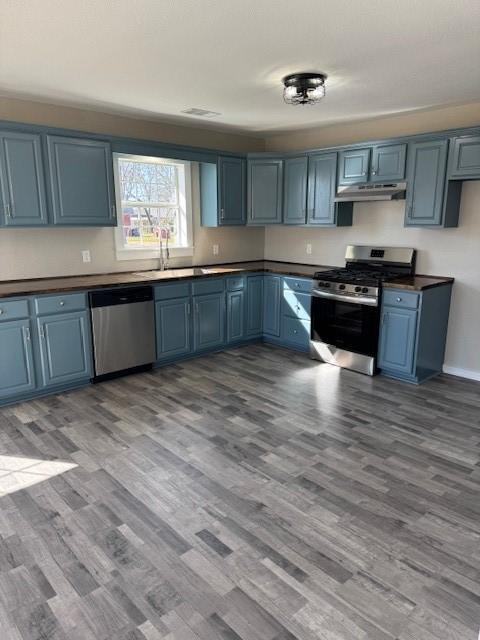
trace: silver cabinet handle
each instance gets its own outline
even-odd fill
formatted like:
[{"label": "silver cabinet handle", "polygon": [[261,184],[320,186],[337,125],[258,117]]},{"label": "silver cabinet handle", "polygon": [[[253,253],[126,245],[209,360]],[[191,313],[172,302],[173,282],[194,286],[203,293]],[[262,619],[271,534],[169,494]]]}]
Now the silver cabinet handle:
[{"label": "silver cabinet handle", "polygon": [[63,307],[65,305],[65,301],[61,300],[59,303],[59,305]]},{"label": "silver cabinet handle", "polygon": [[4,312],[3,309],[0,308],[0,314],[1,316]]},{"label": "silver cabinet handle", "polygon": [[111,216],[114,218],[116,214],[116,209],[115,205],[112,205],[111,208]]},{"label": "silver cabinet handle", "polygon": [[377,171],[376,173],[376,170],[373,169],[372,171],[372,175],[376,175]]},{"label": "silver cabinet handle", "polygon": [[298,334],[298,330],[294,330],[293,332],[294,334]]},{"label": "silver cabinet handle", "polygon": [[6,216],[9,218],[11,218],[11,206],[9,203],[5,203],[4,207]]},{"label": "silver cabinet handle", "polygon": [[397,302],[401,302],[402,300],[402,298],[401,297],[397,297],[396,300]]},{"label": "silver cabinet handle", "polygon": [[224,208],[221,208],[220,212],[220,216],[221,220],[224,220],[225,218],[225,213]]},{"label": "silver cabinet handle", "polygon": [[44,327],[43,325],[39,325],[39,335],[41,339],[45,339],[45,334]]},{"label": "silver cabinet handle", "polygon": [[25,339],[26,341],[30,341],[30,328],[28,327],[24,327],[24,331]]},{"label": "silver cabinet handle", "polygon": [[187,314],[190,315],[191,315],[191,306],[189,302],[187,305]]}]

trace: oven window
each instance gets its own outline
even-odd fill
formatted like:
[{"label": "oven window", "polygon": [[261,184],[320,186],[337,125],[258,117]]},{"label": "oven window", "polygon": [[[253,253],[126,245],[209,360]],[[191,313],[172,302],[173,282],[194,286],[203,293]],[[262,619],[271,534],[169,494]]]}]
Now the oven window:
[{"label": "oven window", "polygon": [[350,351],[366,355],[374,356],[377,352],[377,348],[379,324],[379,308],[371,306],[312,297],[312,339],[317,340]]}]

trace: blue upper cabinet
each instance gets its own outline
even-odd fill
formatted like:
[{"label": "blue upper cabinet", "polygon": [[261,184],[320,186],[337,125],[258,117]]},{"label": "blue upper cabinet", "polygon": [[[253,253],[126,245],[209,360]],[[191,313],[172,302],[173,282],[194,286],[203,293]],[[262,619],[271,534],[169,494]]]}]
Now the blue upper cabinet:
[{"label": "blue upper cabinet", "polygon": [[113,191],[113,167],[110,143],[100,141],[56,136],[47,136],[47,145],[52,195],[53,222],[60,225],[115,226],[116,220]]},{"label": "blue upper cabinet", "polygon": [[220,225],[244,225],[246,221],[246,159],[230,157],[220,157],[218,160],[218,171],[219,175],[218,186],[220,209]]},{"label": "blue upper cabinet", "polygon": [[406,212],[405,222],[406,226],[448,226],[444,214],[444,197],[448,143],[448,139],[436,139],[431,141],[413,142],[409,144],[407,159],[407,179]]},{"label": "blue upper cabinet", "polygon": [[45,387],[54,386],[89,379],[91,375],[91,364],[90,341],[87,314],[86,311],[63,313],[37,318],[37,324],[40,341],[41,364],[43,383]]},{"label": "blue upper cabinet", "polygon": [[308,156],[302,156],[304,157],[288,158],[284,161],[284,193],[283,198],[284,210],[284,214],[283,218],[284,224],[305,224],[306,220],[307,198]]},{"label": "blue upper cabinet", "polygon": [[272,336],[280,336],[280,313],[282,282],[282,277],[274,275],[264,275],[264,282],[263,309],[263,333]]},{"label": "blue upper cabinet", "polygon": [[374,182],[397,181],[404,180],[405,176],[406,152],[407,148],[407,144],[387,144],[385,145],[378,145],[373,147],[372,152],[371,164],[369,181]]},{"label": "blue upper cabinet", "polygon": [[340,151],[338,160],[339,168],[338,185],[346,185],[367,182],[369,178],[369,173],[371,152],[371,148],[360,148]]},{"label": "blue upper cabinet", "polygon": [[353,202],[335,203],[337,162],[337,152],[315,154],[309,157],[308,188],[308,216],[307,221],[309,225],[338,226],[351,226],[352,220]]},{"label": "blue upper cabinet", "polygon": [[11,227],[34,226],[42,226],[48,223],[44,176],[41,147],[41,139],[39,135],[10,132],[0,132],[0,199],[3,206],[3,221],[5,225]]},{"label": "blue upper cabinet", "polygon": [[248,224],[255,225],[281,224],[282,220],[283,172],[283,160],[279,159],[267,158],[260,159],[256,158],[248,160],[248,189],[247,194]]},{"label": "blue upper cabinet", "polygon": [[217,163],[205,162],[199,164],[200,176],[201,224],[207,227],[245,225],[246,221],[246,159],[237,157],[219,156]]},{"label": "blue upper cabinet", "polygon": [[450,149],[449,173],[449,177],[459,180],[470,179],[480,179],[480,135],[468,136],[453,138]]}]

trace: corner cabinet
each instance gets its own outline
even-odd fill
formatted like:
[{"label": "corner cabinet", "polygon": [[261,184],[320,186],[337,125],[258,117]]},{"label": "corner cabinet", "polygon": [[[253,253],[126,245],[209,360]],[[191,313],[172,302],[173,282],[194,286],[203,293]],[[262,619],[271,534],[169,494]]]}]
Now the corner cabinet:
[{"label": "corner cabinet", "polygon": [[201,225],[207,227],[232,226],[246,225],[246,159],[240,157],[220,156],[216,163],[203,162],[199,164],[200,178]]},{"label": "corner cabinet", "polygon": [[43,226],[48,224],[47,204],[45,190],[45,181],[42,156],[41,139],[40,135],[0,131],[0,203],[3,208],[3,224],[8,227],[28,227]]},{"label": "corner cabinet", "polygon": [[47,149],[49,165],[52,203],[53,222],[58,225],[89,226],[115,226],[116,220],[114,197],[112,153],[109,142],[57,136],[47,136]]},{"label": "corner cabinet", "polygon": [[337,164],[337,153],[332,153],[321,153],[309,156],[308,187],[308,211],[307,224],[318,226],[352,226],[353,202],[335,203]]},{"label": "corner cabinet", "polygon": [[449,177],[456,180],[471,180],[480,179],[480,134],[473,136],[463,136],[452,139],[450,150]]},{"label": "corner cabinet", "polygon": [[283,160],[270,158],[253,158],[248,160],[247,169],[248,173],[247,182],[247,209],[248,213],[247,224],[252,225],[259,225],[282,224],[283,196]]},{"label": "corner cabinet", "polygon": [[383,375],[415,383],[419,383],[441,372],[443,367],[452,285],[448,283],[418,292],[399,289],[385,288],[383,294],[378,356],[378,367]]}]

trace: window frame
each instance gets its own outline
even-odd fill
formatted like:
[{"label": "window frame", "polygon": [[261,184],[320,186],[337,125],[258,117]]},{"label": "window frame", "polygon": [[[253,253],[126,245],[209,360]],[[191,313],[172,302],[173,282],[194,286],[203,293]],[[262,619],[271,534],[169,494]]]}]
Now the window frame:
[{"label": "window frame", "polygon": [[[133,260],[160,259],[160,247],[155,248],[142,246],[138,247],[128,247],[124,245],[123,213],[119,172],[119,159],[133,160],[139,162],[150,162],[154,161],[160,164],[174,164],[183,166],[185,183],[184,190],[179,189],[180,196],[184,198],[184,214],[180,216],[179,229],[183,223],[187,226],[182,233],[186,239],[186,244],[179,246],[169,245],[170,258],[193,256],[194,252],[193,235],[192,170],[190,161],[182,160],[160,156],[149,156],[118,152],[113,152],[113,161],[114,185],[117,216],[117,224],[114,229],[114,237],[116,256],[117,260]],[[155,206],[155,203],[138,202],[138,206]]]}]

